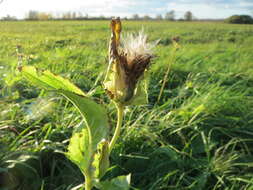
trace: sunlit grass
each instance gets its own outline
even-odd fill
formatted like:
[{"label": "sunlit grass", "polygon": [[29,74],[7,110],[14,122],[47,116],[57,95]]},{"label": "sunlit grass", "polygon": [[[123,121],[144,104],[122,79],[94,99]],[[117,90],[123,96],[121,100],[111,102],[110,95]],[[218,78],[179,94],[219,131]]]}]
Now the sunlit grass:
[{"label": "sunlit grass", "polygon": [[[253,188],[252,174],[253,152],[252,147],[253,131],[252,127],[253,115],[253,27],[249,25],[231,25],[219,23],[151,22],[141,22],[125,21],[124,26],[124,31],[134,31],[139,30],[142,24],[150,40],[161,39],[156,51],[157,56],[151,66],[151,72],[149,82],[149,105],[137,108],[129,107],[126,111],[122,137],[112,152],[111,159],[112,165],[115,165],[105,177],[109,177],[132,173],[132,186],[142,190],[171,189],[222,189],[233,190]],[[65,77],[69,78],[83,90],[98,98],[105,103],[110,103],[100,86],[107,66],[107,50],[109,31],[107,21],[79,21],[61,22],[53,21],[51,22],[0,22],[0,166],[0,187],[12,189],[19,189],[69,190],[83,181],[82,176],[74,165],[61,154],[66,148],[73,129],[80,125],[81,119],[77,112],[68,102],[52,93],[47,93],[29,85],[18,77],[15,72],[17,61],[15,49],[17,45],[21,45],[25,55],[31,65],[50,70]],[[176,53],[176,58],[170,71],[164,91],[159,102],[157,100],[173,47],[171,40],[172,36],[180,36],[180,48]],[[43,107],[37,109],[35,105],[39,106],[41,100],[44,106],[53,105],[58,108],[52,112],[45,109],[42,114]],[[116,115],[112,104],[108,109],[110,115]],[[109,122],[113,125],[117,122],[113,120]],[[31,111],[36,117],[31,118]]]}]

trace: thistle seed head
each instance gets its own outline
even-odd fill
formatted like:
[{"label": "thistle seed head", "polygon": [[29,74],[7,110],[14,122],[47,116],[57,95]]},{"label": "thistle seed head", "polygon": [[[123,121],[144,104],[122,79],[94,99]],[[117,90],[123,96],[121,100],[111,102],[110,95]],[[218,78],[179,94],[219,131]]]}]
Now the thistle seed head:
[{"label": "thistle seed head", "polygon": [[143,28],[138,34],[134,34],[132,33],[128,34],[122,38],[122,47],[123,51],[127,56],[128,63],[130,63],[137,57],[143,57],[147,56],[148,57],[153,55],[153,51],[154,47],[158,44],[156,42],[154,43],[148,43],[147,40],[147,35],[145,34]]},{"label": "thistle seed head", "polygon": [[123,37],[120,44],[120,34],[122,27],[119,19],[113,19],[111,23],[112,35],[110,44],[109,49],[110,62],[108,71],[107,76],[110,75],[109,80],[105,79],[105,88],[109,95],[113,100],[122,104],[128,105],[135,96],[137,89],[138,84],[145,71],[148,67],[153,57],[153,49],[157,43],[147,43],[147,36],[142,29],[138,34],[129,34]]}]

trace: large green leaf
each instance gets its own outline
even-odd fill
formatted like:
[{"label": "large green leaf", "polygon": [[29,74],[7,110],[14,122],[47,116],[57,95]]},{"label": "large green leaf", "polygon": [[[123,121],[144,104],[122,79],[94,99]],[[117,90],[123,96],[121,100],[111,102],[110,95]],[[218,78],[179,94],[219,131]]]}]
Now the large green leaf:
[{"label": "large green leaf", "polygon": [[41,71],[31,66],[25,66],[20,69],[23,76],[28,79],[28,81],[40,87],[44,88],[48,90],[53,90],[61,94],[74,104],[74,105],[79,111],[83,117],[87,128],[85,128],[73,135],[70,141],[67,154],[68,158],[78,165],[83,171],[87,170],[90,165],[91,167],[93,157],[96,151],[98,143],[107,138],[109,126],[108,119],[105,108],[98,104],[94,101],[87,97],[85,95],[80,89],[68,80],[56,75],[55,75],[48,71]]},{"label": "large green leaf", "polygon": [[20,70],[22,74],[28,81],[37,86],[48,90],[64,90],[76,93],[77,94],[85,96],[85,93],[75,85],[68,80],[69,79],[64,79],[63,77],[56,75],[47,70],[40,70],[32,66],[23,66],[18,70]]},{"label": "large green leaf", "polygon": [[88,128],[88,133],[89,131],[90,138],[89,143],[90,141],[92,149],[94,152],[97,148],[98,143],[103,139],[106,139],[107,137],[109,126],[108,118],[106,112],[105,108],[90,99],[90,98],[78,95],[68,91],[61,90],[57,91],[62,94],[76,106],[80,112],[84,119]]},{"label": "large green leaf", "polygon": [[68,80],[54,74],[49,71],[45,70],[46,71],[42,71],[32,66],[23,66],[20,70],[23,76],[28,79],[28,81],[34,84],[39,87],[49,90],[54,90],[57,92],[62,94],[76,106],[82,115],[85,121],[88,128],[88,132],[91,137],[89,142],[92,142],[92,149],[95,150],[99,142],[104,138],[106,138],[108,127],[109,126],[106,111],[103,107],[95,102],[89,98],[85,96],[85,93],[72,83]]}]

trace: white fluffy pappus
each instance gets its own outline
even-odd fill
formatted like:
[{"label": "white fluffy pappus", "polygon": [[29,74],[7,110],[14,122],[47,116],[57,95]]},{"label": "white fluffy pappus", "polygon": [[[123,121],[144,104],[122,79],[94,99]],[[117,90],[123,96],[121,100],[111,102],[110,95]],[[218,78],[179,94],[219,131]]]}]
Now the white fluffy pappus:
[{"label": "white fluffy pappus", "polygon": [[123,52],[127,54],[127,58],[130,60],[132,60],[137,56],[152,56],[154,47],[158,44],[159,40],[158,40],[154,42],[147,42],[147,35],[145,34],[143,29],[136,34],[132,33],[126,34],[126,35],[122,37],[121,46]]}]

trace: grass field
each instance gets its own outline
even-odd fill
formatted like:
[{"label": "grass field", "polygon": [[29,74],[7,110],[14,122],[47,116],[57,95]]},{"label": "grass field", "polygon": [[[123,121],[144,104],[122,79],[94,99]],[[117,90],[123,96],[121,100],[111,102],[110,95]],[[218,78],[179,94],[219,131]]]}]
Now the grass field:
[{"label": "grass field", "polygon": [[[180,22],[150,21],[145,22],[123,21],[123,32],[137,32],[143,27],[151,41],[161,39],[155,50],[157,56],[150,67],[149,82],[149,105],[128,107],[121,136],[110,157],[112,168],[107,172],[105,179],[131,173],[131,185],[133,189],[148,190],[179,190],[183,189],[200,190],[253,190],[253,25],[235,25],[207,22]],[[61,96],[34,87],[20,77],[16,70],[17,66],[16,46],[20,45],[27,61],[23,64],[34,65],[39,68],[48,69],[55,73],[68,78],[97,101],[108,105],[108,114],[114,119],[116,114],[114,107],[105,94],[101,86],[108,62],[107,53],[110,34],[109,21],[52,21],[48,22],[0,22],[0,190],[70,190],[81,183],[83,178],[77,167],[62,154],[66,149],[73,130],[81,124],[81,117],[75,108]],[[172,64],[161,99],[157,101],[166,70]],[[180,36],[180,46],[174,56],[171,37]],[[112,118],[110,126],[115,126],[116,121]]]}]

